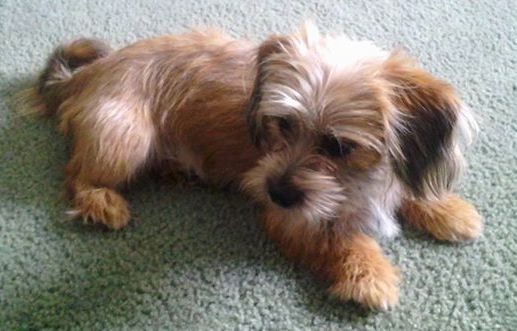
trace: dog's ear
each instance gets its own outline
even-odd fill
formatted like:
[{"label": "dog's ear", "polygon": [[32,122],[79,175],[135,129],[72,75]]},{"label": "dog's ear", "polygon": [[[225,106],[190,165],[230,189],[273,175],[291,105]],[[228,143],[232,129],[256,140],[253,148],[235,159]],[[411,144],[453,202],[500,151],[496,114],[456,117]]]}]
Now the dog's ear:
[{"label": "dog's ear", "polygon": [[262,99],[262,89],[265,82],[271,73],[269,68],[274,56],[286,51],[286,47],[288,43],[288,38],[284,36],[271,36],[257,48],[256,61],[256,74],[253,87],[246,111],[247,122],[251,135],[252,140],[255,145],[260,148],[264,145],[266,137],[265,138],[266,133],[263,124],[263,120],[259,113],[259,110]]},{"label": "dog's ear", "polygon": [[471,133],[475,126],[466,108],[450,85],[434,77],[421,68],[403,52],[396,51],[386,60],[382,71],[389,84],[395,112],[393,127],[394,143],[390,148],[390,153],[396,174],[415,197],[426,198],[435,198],[452,189],[452,185],[461,171],[463,164],[463,159],[459,146],[459,140],[463,135],[468,141],[472,137]]}]

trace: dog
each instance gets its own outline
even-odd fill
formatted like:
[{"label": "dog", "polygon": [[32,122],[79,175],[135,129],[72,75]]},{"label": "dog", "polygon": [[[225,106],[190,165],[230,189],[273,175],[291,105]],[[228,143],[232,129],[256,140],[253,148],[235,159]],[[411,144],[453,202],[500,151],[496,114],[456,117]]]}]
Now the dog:
[{"label": "dog", "polygon": [[400,221],[430,234],[439,240],[461,242],[473,240],[482,233],[482,219],[473,206],[451,191],[464,165],[463,152],[475,136],[476,126],[471,113],[452,86],[430,74],[402,50],[385,51],[368,41],[355,40],[343,35],[327,35],[320,33],[315,25],[307,23],[290,35],[272,35],[260,44],[234,38],[216,30],[195,31],[140,41],[116,51],[97,39],[79,39],[58,47],[49,59],[35,89],[34,100],[41,115],[57,116],[59,131],[71,137],[73,145],[66,171],[66,187],[73,207],[69,215],[116,229],[124,228],[130,220],[128,205],[117,189],[149,169],[161,169],[180,176],[194,176],[206,183],[239,190],[262,206],[264,230],[287,257],[310,268],[317,278],[328,284],[329,294],[343,300],[351,300],[370,309],[387,309],[398,304],[400,273],[382,253],[376,239],[394,237],[399,231]]}]

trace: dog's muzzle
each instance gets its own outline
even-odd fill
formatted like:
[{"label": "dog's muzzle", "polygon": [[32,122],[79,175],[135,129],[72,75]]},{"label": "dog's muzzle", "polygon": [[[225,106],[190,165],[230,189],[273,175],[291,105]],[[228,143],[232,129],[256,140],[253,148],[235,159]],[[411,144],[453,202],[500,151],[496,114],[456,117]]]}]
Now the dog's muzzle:
[{"label": "dog's muzzle", "polygon": [[298,205],[303,202],[305,194],[293,184],[287,176],[282,176],[279,180],[273,181],[268,181],[267,188],[268,193],[271,200],[276,204],[283,208],[290,208]]}]

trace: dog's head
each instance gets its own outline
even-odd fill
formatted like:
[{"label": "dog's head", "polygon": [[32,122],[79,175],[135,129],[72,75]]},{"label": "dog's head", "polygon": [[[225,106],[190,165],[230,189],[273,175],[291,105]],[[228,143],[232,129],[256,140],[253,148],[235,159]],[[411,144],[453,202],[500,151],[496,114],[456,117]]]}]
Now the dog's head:
[{"label": "dog's head", "polygon": [[379,184],[379,179],[397,181],[408,195],[427,198],[435,197],[450,189],[461,168],[462,158],[458,146],[459,133],[469,133],[467,112],[451,87],[418,67],[408,56],[401,52],[384,52],[369,42],[352,40],[344,36],[330,37],[321,35],[315,27],[308,24],[292,36],[274,36],[262,43],[257,52],[257,75],[247,111],[248,124],[254,143],[266,154],[256,167],[245,176],[244,185],[259,201],[287,211],[301,212],[306,218],[316,220],[335,217],[346,200],[356,203],[359,196],[364,197],[370,186]]}]

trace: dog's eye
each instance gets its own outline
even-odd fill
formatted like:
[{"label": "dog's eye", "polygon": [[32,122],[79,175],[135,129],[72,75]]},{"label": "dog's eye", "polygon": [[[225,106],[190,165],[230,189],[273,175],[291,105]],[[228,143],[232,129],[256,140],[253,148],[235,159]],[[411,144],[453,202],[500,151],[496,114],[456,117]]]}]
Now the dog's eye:
[{"label": "dog's eye", "polygon": [[320,147],[325,153],[332,157],[342,157],[346,156],[352,152],[356,147],[355,143],[347,141],[340,141],[334,137],[329,135],[325,135],[322,140]]},{"label": "dog's eye", "polygon": [[283,134],[288,133],[292,130],[292,126],[290,122],[286,119],[284,118],[280,118],[278,121],[278,123],[279,127]]}]

